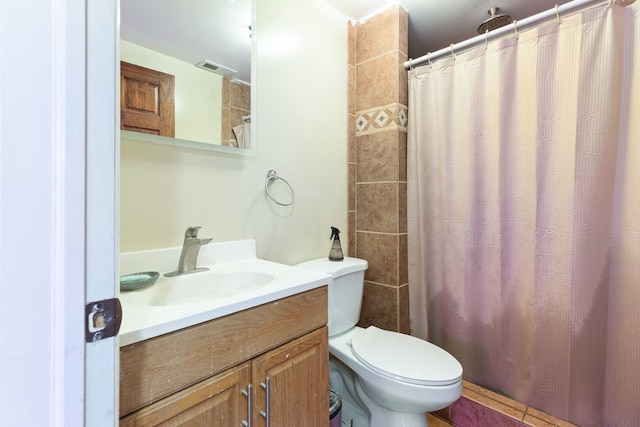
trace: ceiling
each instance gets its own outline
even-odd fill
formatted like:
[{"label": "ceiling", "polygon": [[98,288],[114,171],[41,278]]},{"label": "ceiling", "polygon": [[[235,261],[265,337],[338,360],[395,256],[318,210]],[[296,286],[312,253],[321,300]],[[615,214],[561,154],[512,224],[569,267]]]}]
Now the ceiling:
[{"label": "ceiling", "polygon": [[[237,71],[236,78],[250,83],[250,42],[251,0],[121,0],[121,37],[140,45],[181,59],[194,64],[206,59]],[[478,35],[477,28],[489,17],[488,12],[491,7],[500,7],[499,13],[509,14],[512,19],[519,20],[554,7],[558,0],[325,0],[348,18],[357,21],[367,18],[399,2],[409,13],[409,58],[415,58]]]},{"label": "ceiling", "polygon": [[251,10],[251,0],[120,0],[120,32],[121,38],[164,54],[195,64],[205,59],[236,71],[235,78],[245,82],[251,82],[251,38],[250,28],[252,15]]},{"label": "ceiling", "polygon": [[510,15],[513,20],[519,20],[552,8],[557,4],[564,4],[568,1],[548,0],[325,0],[348,17],[355,21],[364,19],[388,7],[392,4],[400,3],[409,14],[409,58],[417,58],[426,54],[478,35],[477,29],[489,16],[488,11],[493,7],[500,7],[499,13]]}]

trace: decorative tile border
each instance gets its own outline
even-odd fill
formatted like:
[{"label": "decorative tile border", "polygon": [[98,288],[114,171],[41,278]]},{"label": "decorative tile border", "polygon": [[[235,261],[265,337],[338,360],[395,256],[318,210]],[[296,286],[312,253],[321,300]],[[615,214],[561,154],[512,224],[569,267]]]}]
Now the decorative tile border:
[{"label": "decorative tile border", "polygon": [[407,131],[408,112],[408,107],[399,103],[393,103],[387,105],[356,112],[356,136],[360,136],[384,131],[395,130]]}]

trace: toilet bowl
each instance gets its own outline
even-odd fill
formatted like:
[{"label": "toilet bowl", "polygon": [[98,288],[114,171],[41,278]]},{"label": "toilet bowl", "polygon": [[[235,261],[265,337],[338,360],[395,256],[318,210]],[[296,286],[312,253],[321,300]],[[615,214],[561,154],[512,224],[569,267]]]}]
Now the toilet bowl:
[{"label": "toilet bowl", "polygon": [[364,272],[368,266],[366,261],[348,257],[340,262],[329,261],[325,258],[301,263],[297,267],[333,275],[333,283],[328,287],[329,312],[330,388],[342,391],[343,407],[343,425],[352,425],[356,427],[427,427],[426,413],[447,407],[458,399],[462,392],[462,366],[454,357],[444,350],[426,341],[407,335],[385,330],[372,326],[365,328],[355,326],[359,319],[364,281]]}]

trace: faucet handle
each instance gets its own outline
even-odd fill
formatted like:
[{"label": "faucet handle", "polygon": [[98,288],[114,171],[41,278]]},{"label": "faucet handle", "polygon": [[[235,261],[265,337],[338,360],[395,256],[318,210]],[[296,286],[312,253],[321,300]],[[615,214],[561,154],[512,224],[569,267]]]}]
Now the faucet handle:
[{"label": "faucet handle", "polygon": [[201,227],[202,226],[191,226],[187,228],[185,232],[185,237],[188,238],[196,238],[198,234],[198,232]]}]

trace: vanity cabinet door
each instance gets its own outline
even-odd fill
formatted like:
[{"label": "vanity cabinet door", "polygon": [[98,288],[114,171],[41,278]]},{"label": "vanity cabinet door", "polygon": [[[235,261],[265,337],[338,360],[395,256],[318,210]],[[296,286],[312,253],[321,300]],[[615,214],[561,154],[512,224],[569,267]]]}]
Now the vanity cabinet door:
[{"label": "vanity cabinet door", "polygon": [[[253,426],[266,426],[266,414],[270,419],[270,427],[290,427],[295,426],[316,427],[327,427],[329,423],[328,378],[328,331],[326,326],[253,359],[252,378],[255,401],[253,419]],[[269,397],[269,407],[267,408],[267,393]]]},{"label": "vanity cabinet door", "polygon": [[250,382],[250,363],[245,363],[228,370],[148,406],[120,420],[120,427],[147,426],[180,427],[213,426],[242,426],[243,420],[247,420],[248,412],[247,399],[242,392]]}]

